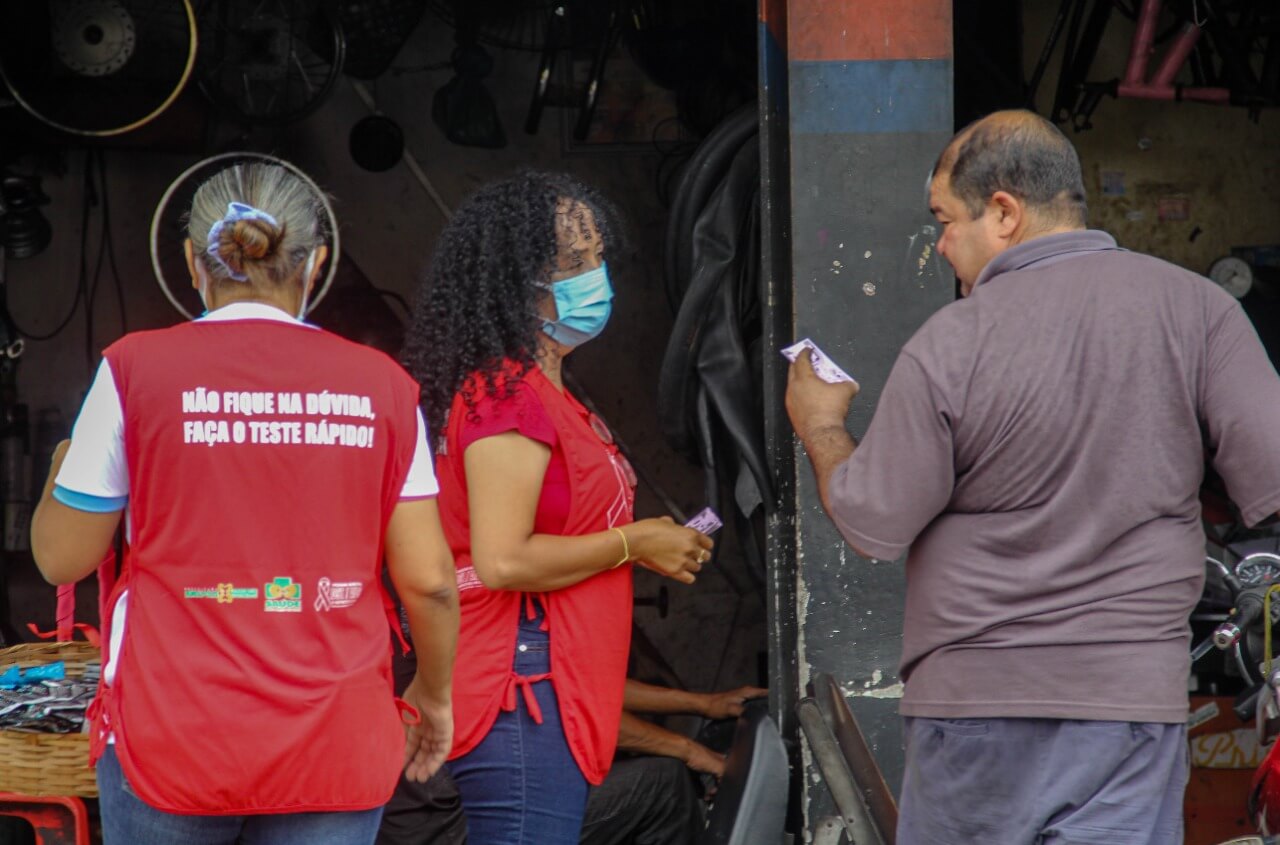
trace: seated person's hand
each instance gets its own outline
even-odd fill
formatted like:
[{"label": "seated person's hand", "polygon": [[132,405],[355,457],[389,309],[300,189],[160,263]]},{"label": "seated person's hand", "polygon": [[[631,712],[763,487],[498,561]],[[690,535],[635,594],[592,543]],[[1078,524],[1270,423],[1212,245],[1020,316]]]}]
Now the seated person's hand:
[{"label": "seated person's hand", "polygon": [[714,693],[707,693],[702,715],[710,719],[716,719],[735,718],[742,714],[745,702],[766,696],[768,691],[762,688],[746,686],[735,689]]},{"label": "seated person's hand", "polygon": [[696,772],[709,774],[717,778],[723,776],[725,756],[713,751],[693,740],[689,740],[683,760],[690,769]]}]

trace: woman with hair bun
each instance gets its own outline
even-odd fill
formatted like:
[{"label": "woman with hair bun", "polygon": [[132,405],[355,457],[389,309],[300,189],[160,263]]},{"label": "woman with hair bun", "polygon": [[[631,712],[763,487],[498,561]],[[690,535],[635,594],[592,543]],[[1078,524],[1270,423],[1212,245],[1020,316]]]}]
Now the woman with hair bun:
[{"label": "woman with hair bun", "polygon": [[579,839],[589,784],[600,784],[611,765],[619,729],[630,637],[633,562],[683,583],[693,583],[712,547],[711,539],[666,517],[633,521],[635,475],[604,424],[564,388],[561,363],[575,348],[600,334],[610,317],[613,292],[606,262],[615,246],[612,208],[598,193],[566,175],[528,172],[483,187],[461,205],[441,235],[407,335],[406,361],[422,387],[429,425],[443,433],[439,454],[442,521],[455,558],[462,613],[454,702],[456,739],[448,767],[461,795],[471,845],[567,845]]},{"label": "woman with hair bun", "polygon": [[[423,782],[440,766],[451,743],[451,673],[458,621],[456,584],[435,501],[437,489],[415,382],[387,356],[303,323],[310,294],[327,258],[321,206],[306,182],[279,165],[235,165],[212,176],[194,195],[185,247],[191,278],[208,311],[191,323],[126,336],[108,348],[69,440],[60,445],[32,526],[32,549],[43,575],[54,584],[73,583],[95,570],[123,517],[129,545],[118,584],[106,603],[103,680],[91,714],[91,756],[96,761],[106,845],[370,844],[399,775]],[[417,676],[399,702],[392,696],[387,605],[380,583],[384,557],[417,644]]]}]

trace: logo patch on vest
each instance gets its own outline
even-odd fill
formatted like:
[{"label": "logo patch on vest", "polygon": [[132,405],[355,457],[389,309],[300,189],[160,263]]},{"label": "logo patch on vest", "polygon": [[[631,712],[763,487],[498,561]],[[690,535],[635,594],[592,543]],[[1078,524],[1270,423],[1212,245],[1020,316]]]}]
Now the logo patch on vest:
[{"label": "logo patch on vest", "polygon": [[317,584],[317,596],[314,603],[315,611],[326,611],[351,607],[358,599],[362,592],[363,586],[361,582],[332,582],[328,577],[321,577]]},{"label": "logo patch on vest", "polygon": [[184,588],[183,593],[184,599],[213,599],[220,604],[228,604],[237,599],[256,599],[260,592],[255,588],[236,588],[232,583],[219,583],[215,587],[205,588]]},{"label": "logo patch on vest", "polygon": [[301,593],[301,585],[293,581],[291,577],[276,577],[264,586],[265,597],[264,610],[268,612],[301,612],[302,606]]}]

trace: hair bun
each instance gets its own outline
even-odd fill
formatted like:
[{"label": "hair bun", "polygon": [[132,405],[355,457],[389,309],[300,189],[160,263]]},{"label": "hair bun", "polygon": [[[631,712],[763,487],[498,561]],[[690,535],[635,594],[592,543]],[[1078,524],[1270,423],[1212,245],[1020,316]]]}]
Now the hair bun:
[{"label": "hair bun", "polygon": [[242,273],[245,261],[256,261],[273,256],[284,237],[284,228],[256,218],[247,218],[237,220],[221,229],[218,238],[217,252],[220,259],[235,273]]}]

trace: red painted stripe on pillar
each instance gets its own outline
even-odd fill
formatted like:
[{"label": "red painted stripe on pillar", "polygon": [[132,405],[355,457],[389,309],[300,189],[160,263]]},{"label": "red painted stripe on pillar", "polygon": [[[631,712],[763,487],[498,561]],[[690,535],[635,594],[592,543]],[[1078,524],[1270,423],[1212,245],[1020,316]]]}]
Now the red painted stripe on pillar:
[{"label": "red painted stripe on pillar", "polygon": [[952,0],[787,0],[787,52],[789,61],[837,61],[923,59],[944,59],[952,57]]}]

